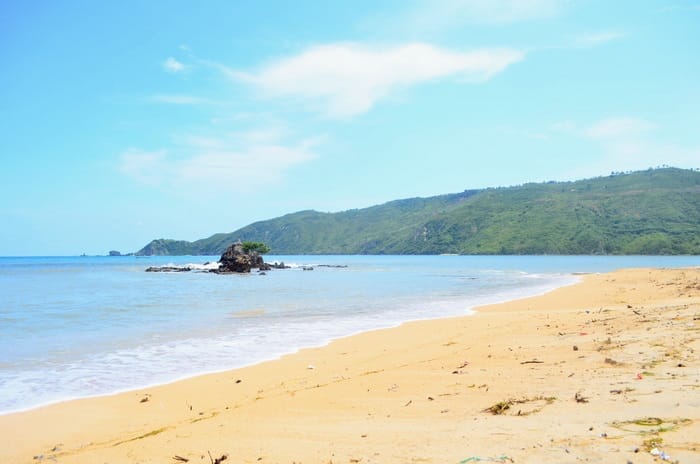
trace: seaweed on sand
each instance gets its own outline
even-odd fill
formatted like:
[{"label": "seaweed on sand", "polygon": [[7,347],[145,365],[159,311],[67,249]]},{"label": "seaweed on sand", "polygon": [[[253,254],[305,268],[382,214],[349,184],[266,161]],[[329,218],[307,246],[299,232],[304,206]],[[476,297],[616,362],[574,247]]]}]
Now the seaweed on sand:
[{"label": "seaweed on sand", "polygon": [[529,405],[534,407],[528,410],[523,411],[521,408],[515,415],[520,416],[525,416],[539,412],[546,406],[553,403],[557,398],[553,397],[535,396],[537,397],[518,399],[510,399],[498,402],[482,411],[485,412],[489,412],[494,415],[503,415],[515,405]]}]

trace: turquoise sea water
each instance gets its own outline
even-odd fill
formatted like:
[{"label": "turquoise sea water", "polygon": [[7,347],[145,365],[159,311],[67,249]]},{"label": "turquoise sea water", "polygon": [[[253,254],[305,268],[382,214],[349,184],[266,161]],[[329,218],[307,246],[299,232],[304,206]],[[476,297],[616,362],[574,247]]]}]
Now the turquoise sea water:
[{"label": "turquoise sea water", "polygon": [[[577,272],[600,272],[629,267],[675,267],[700,265],[700,257],[538,257],[460,256],[288,256],[266,257],[266,261],[284,261],[294,269],[269,271],[266,275],[218,275],[207,273],[145,273],[147,266],[212,262],[218,257],[40,257],[0,258],[0,414],[73,398],[106,394],[175,380],[195,375],[248,365],[361,331],[393,326],[411,320],[469,314],[473,306],[537,294],[577,281]],[[301,266],[315,266],[313,271],[303,271]],[[348,267],[318,267],[324,264]]]}]

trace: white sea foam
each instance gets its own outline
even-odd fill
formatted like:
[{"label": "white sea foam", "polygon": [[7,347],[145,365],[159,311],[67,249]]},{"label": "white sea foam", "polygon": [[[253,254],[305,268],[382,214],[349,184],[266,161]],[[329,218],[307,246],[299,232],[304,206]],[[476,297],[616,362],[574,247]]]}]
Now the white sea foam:
[{"label": "white sea foam", "polygon": [[190,263],[185,266],[189,267],[194,270],[208,271],[213,270],[218,270],[220,267],[220,263],[217,261],[213,261],[211,262],[207,262],[203,264],[194,263]]},{"label": "white sea foam", "polygon": [[[264,276],[214,276],[204,273],[144,274],[145,267],[165,264],[164,259],[93,262],[75,259],[63,274],[37,273],[25,265],[0,274],[0,291],[7,304],[0,309],[0,413],[73,398],[106,394],[168,382],[199,374],[245,366],[291,353],[301,348],[326,344],[330,340],[364,331],[398,325],[407,321],[469,314],[476,306],[539,294],[580,279],[561,270],[559,263],[552,273],[545,258],[527,258],[459,257],[316,257],[312,259],[275,259],[295,267],[289,271],[275,270]],[[574,263],[569,271],[598,270]],[[56,263],[42,261],[37,268],[53,269]],[[176,266],[190,265],[191,258],[169,263]],[[315,266],[315,272],[295,272],[306,266]],[[200,270],[210,269],[216,262],[210,259]],[[231,317],[253,311],[256,317]],[[321,267],[317,265],[347,265],[347,268]]]}]

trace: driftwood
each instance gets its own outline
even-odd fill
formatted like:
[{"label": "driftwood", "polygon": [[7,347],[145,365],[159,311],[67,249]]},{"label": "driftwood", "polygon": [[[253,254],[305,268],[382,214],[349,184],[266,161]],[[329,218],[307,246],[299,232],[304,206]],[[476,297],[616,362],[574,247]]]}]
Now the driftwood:
[{"label": "driftwood", "polygon": [[208,452],[210,458],[211,464],[220,464],[224,461],[228,459],[228,455],[226,454],[224,454],[219,458],[214,459],[209,451]]}]

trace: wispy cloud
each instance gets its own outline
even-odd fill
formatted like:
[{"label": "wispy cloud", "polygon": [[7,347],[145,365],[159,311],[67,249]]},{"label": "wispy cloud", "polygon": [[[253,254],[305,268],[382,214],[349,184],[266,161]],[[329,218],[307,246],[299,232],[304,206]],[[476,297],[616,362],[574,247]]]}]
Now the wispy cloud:
[{"label": "wispy cloud", "polygon": [[166,72],[174,73],[178,73],[182,72],[186,70],[186,65],[172,57],[168,57],[162,64],[163,68]]},{"label": "wispy cloud", "polygon": [[503,25],[526,21],[539,20],[554,17],[566,6],[568,0],[424,0],[417,2],[403,14],[399,14],[393,21],[399,23],[406,29],[419,32],[429,32],[439,30],[444,30],[468,24]]},{"label": "wispy cloud", "polygon": [[700,12],[700,3],[691,3],[687,2],[682,4],[668,5],[661,7],[657,11],[661,13],[665,13],[681,11],[685,11]]},{"label": "wispy cloud", "polygon": [[601,140],[606,140],[636,137],[648,132],[659,127],[655,123],[642,118],[626,116],[617,116],[613,117],[607,117],[586,125],[580,125],[570,120],[565,120],[554,123],[549,126],[548,131],[552,133],[566,134],[590,139]]},{"label": "wispy cloud", "polygon": [[265,143],[250,143],[250,140],[260,140],[255,136],[248,140],[239,133],[228,137],[210,138],[198,136],[184,137],[177,142],[173,150],[146,151],[132,148],[121,154],[118,163],[118,170],[123,174],[145,185],[194,189],[214,192],[231,191],[245,192],[280,181],[292,167],[314,159],[316,155],[313,150],[322,142],[322,138],[309,138],[292,145],[279,143],[269,137]]},{"label": "wispy cloud", "polygon": [[654,123],[643,119],[631,117],[611,117],[599,121],[582,130],[582,134],[588,137],[596,139],[610,139],[634,136],[647,132],[657,127]]},{"label": "wispy cloud", "polygon": [[231,189],[241,191],[252,189],[277,182],[283,178],[286,171],[296,165],[313,159],[317,156],[310,150],[318,143],[314,140],[305,140],[296,146],[290,147],[279,145],[257,145],[249,147],[243,151],[233,151],[224,149],[205,151],[194,156],[180,161],[173,167],[176,178],[186,183],[194,182],[199,183],[205,182],[214,183],[226,190]]},{"label": "wispy cloud", "polygon": [[644,138],[628,138],[602,142],[601,147],[603,151],[603,161],[610,171],[616,170],[621,171],[633,169],[643,169],[665,165],[686,168],[700,168],[700,147],[687,147],[672,143],[660,143],[652,139]]},{"label": "wispy cloud", "polygon": [[580,175],[594,175],[601,172],[612,171],[624,171],[632,169],[642,169],[663,165],[669,165],[690,168],[700,167],[700,147],[686,147],[671,143],[666,143],[658,140],[657,132],[660,128],[657,123],[641,118],[626,116],[604,118],[587,125],[578,125],[570,121],[564,121],[553,124],[550,128],[550,133],[570,136],[589,141],[599,148],[598,161],[587,163],[586,167],[581,167]]},{"label": "wispy cloud", "polygon": [[618,31],[603,31],[600,32],[585,34],[578,37],[575,41],[575,46],[583,48],[588,48],[623,38],[628,34]]},{"label": "wispy cloud", "polygon": [[190,105],[213,104],[217,103],[212,100],[204,98],[187,95],[159,94],[147,97],[147,101],[153,103],[171,104],[178,105]]},{"label": "wispy cloud", "polygon": [[552,124],[550,126],[548,129],[549,132],[560,133],[572,134],[577,131],[577,127],[575,123],[569,120],[562,120],[564,121],[559,121]]},{"label": "wispy cloud", "polygon": [[161,183],[163,175],[162,167],[167,153],[165,150],[151,151],[146,151],[135,148],[130,148],[121,154],[119,162],[119,170],[125,175],[141,183],[149,185],[156,185]]},{"label": "wispy cloud", "polygon": [[225,68],[226,74],[234,79],[243,80],[257,87],[266,95],[272,97],[300,97],[320,104],[320,111],[331,117],[348,117],[368,111],[381,99],[389,95],[395,90],[438,79],[450,77],[463,82],[484,82],[525,57],[524,52],[512,49],[485,49],[465,52],[453,51],[422,43],[415,43],[391,47],[375,47],[353,43],[335,43],[311,48],[297,55],[272,62],[257,72],[243,73]]}]

